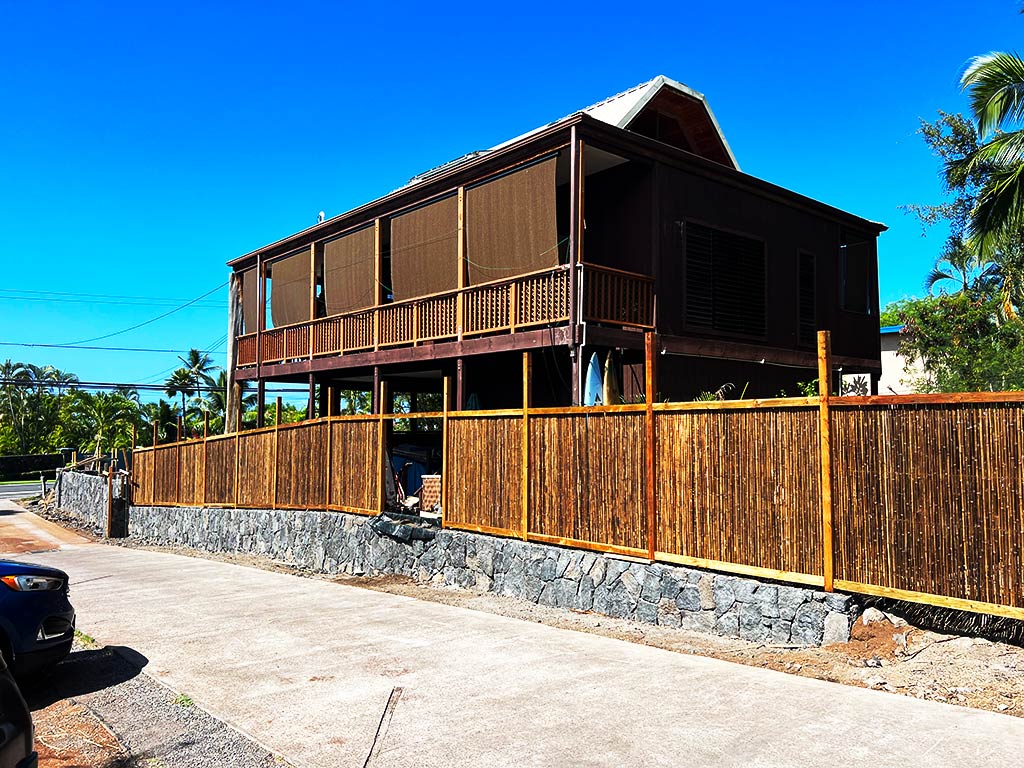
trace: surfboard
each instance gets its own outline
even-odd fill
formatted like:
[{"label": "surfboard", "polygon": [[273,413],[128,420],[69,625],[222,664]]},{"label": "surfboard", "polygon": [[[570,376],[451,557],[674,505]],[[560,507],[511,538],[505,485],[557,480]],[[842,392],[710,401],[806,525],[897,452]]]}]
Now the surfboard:
[{"label": "surfboard", "polygon": [[606,356],[604,368],[602,400],[604,405],[617,405],[621,403],[622,399],[616,367],[613,358],[613,352],[609,351]]},{"label": "surfboard", "polygon": [[597,351],[591,354],[585,377],[584,402],[584,406],[592,406],[602,404],[602,377],[599,357]]}]

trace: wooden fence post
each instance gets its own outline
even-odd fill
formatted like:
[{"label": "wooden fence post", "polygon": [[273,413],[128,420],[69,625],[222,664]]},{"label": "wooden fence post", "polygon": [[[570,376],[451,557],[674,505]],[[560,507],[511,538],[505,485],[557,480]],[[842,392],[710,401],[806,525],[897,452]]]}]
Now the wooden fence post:
[{"label": "wooden fence post", "polygon": [[113,530],[113,522],[112,518],[113,512],[113,489],[114,463],[108,464],[107,491],[107,508],[105,532],[106,538],[111,538]]},{"label": "wooden fence post", "polygon": [[830,409],[831,387],[831,347],[829,331],[818,331],[817,337],[819,397],[820,485],[820,509],[822,521],[822,542],[824,589],[829,592],[833,591],[834,569],[832,505],[831,432]]},{"label": "wooden fence post", "polygon": [[334,406],[334,387],[330,385],[327,388],[326,417],[326,428],[327,432],[326,443],[325,489],[325,511],[330,509],[330,503],[332,479],[333,449],[333,438],[332,434],[333,430],[331,419]]},{"label": "wooden fence post", "polygon": [[448,446],[450,401],[451,395],[451,375],[444,375],[443,382],[442,403],[443,407],[442,430],[442,458],[441,481],[441,496],[440,500],[442,517],[448,513],[448,476],[449,450]]},{"label": "wooden fence post", "polygon": [[378,393],[378,414],[377,457],[376,465],[378,476],[378,482],[376,506],[378,514],[382,513],[384,509],[386,478],[386,471],[390,471],[390,467],[385,469],[386,454],[384,446],[385,421],[384,423],[385,404],[387,400],[387,382],[381,380]]},{"label": "wooden fence post", "polygon": [[272,497],[271,508],[276,510],[278,499],[277,487],[278,475],[279,447],[279,429],[281,421],[282,400],[282,396],[277,396],[275,402],[275,420],[273,438],[272,489]]},{"label": "wooden fence post", "polygon": [[175,449],[175,497],[174,504],[180,504],[181,496],[181,443],[184,424],[183,418],[179,416],[177,422],[177,431]]},{"label": "wooden fence post", "polygon": [[654,331],[647,331],[645,335],[645,473],[647,504],[646,516],[647,524],[647,543],[648,557],[653,563],[657,550],[657,507],[655,473],[655,427],[653,407],[655,396],[657,351]]},{"label": "wooden fence post", "polygon": [[[237,508],[239,499],[240,469],[240,440],[239,431],[236,431],[234,435],[234,442],[235,454],[234,469],[233,488],[232,503],[233,507]],[[239,422],[239,430],[241,429],[241,422]]]},{"label": "wooden fence post", "polygon": [[529,526],[529,492],[530,458],[529,411],[531,403],[532,377],[532,363],[530,351],[524,351],[522,361],[522,431],[521,436],[522,464],[521,487],[521,534],[523,541],[528,540]]}]

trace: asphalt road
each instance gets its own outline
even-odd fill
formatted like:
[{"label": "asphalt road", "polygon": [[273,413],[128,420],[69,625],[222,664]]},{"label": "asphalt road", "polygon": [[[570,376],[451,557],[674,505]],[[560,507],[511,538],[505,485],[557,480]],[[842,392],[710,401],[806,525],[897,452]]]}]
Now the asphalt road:
[{"label": "asphalt road", "polygon": [[325,581],[164,553],[89,543],[64,543],[62,550],[32,554],[30,558],[68,570],[80,628],[104,644],[127,646],[148,659],[147,672],[296,765],[440,768],[448,766],[675,766],[805,768],[821,766],[1018,766],[1024,737],[1023,719],[779,673]]},{"label": "asphalt road", "polygon": [[[28,497],[39,494],[40,490],[40,485],[38,481],[31,481],[33,482],[5,485],[0,485],[0,499],[14,500]],[[52,488],[53,482],[48,480],[47,487],[48,489]]]}]

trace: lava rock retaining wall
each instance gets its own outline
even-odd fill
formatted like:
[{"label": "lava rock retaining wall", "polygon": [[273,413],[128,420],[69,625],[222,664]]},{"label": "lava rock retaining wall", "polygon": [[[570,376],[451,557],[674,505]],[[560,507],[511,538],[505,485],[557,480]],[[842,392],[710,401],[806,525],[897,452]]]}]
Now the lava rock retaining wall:
[{"label": "lava rock retaining wall", "polygon": [[[92,529],[97,535],[104,536],[106,532],[108,507],[108,480],[107,476],[71,471],[60,471],[57,476],[55,484],[55,505],[69,515]],[[113,486],[114,500],[114,521],[113,530],[115,535],[122,535],[127,523],[124,507],[122,476],[118,475],[114,480]]]},{"label": "lava rock retaining wall", "polygon": [[423,583],[461,587],[529,600],[542,605],[593,612],[635,621],[731,636],[758,642],[811,646],[846,641],[858,609],[850,596],[657,563],[634,562],[592,552],[454,530],[439,530],[433,540],[403,543],[375,532],[364,517],[334,512],[134,506],[129,511],[129,537],[142,543],[183,546],[206,551],[257,554],[315,571],[359,575],[403,575]]}]

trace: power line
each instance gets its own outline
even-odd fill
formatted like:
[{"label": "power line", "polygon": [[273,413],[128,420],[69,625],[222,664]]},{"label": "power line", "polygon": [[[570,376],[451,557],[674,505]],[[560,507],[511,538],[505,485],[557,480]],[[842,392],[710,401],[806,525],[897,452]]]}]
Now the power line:
[{"label": "power line", "polygon": [[167,317],[190,306],[211,295],[217,291],[228,285],[227,280],[213,289],[194,299],[174,309],[143,322],[124,329],[96,337],[81,340],[73,342],[69,342],[70,345],[79,345],[101,340],[132,331]]},{"label": "power line", "polygon": [[[73,389],[96,390],[106,390],[129,389],[140,391],[165,391],[168,387],[164,384],[154,384],[115,382],[83,382],[79,381],[59,384],[53,382],[37,381],[28,381],[20,379],[6,378],[0,378],[0,386],[13,386],[37,389],[55,389],[68,390]],[[198,385],[189,389],[195,392],[220,392],[224,390],[218,386]],[[281,389],[273,390],[274,393],[308,393],[308,388],[301,388],[297,389]]]},{"label": "power line", "polygon": [[97,294],[77,292],[68,292],[46,291],[30,289],[0,288],[0,293],[27,294],[45,296],[78,297],[107,299],[148,301],[153,302],[171,302],[175,304],[187,302],[188,299],[167,297],[125,296],[109,294]]},{"label": "power line", "polygon": [[[43,296],[0,295],[0,301],[29,301],[50,303],[69,303],[99,305],[130,306],[145,306],[149,307],[160,306],[175,306],[174,302],[159,300],[127,300],[84,298],[63,298]],[[192,306],[197,309],[216,309],[222,311],[227,308],[227,303],[214,304],[210,303],[200,303]]]},{"label": "power line", "polygon": [[[133,348],[125,347],[90,346],[71,344],[18,343],[14,342],[0,342],[0,346],[7,346],[35,348],[75,349],[86,350],[116,351],[131,352],[188,354],[191,350],[184,349]],[[211,349],[209,350],[197,350],[203,354],[223,354]]]}]

